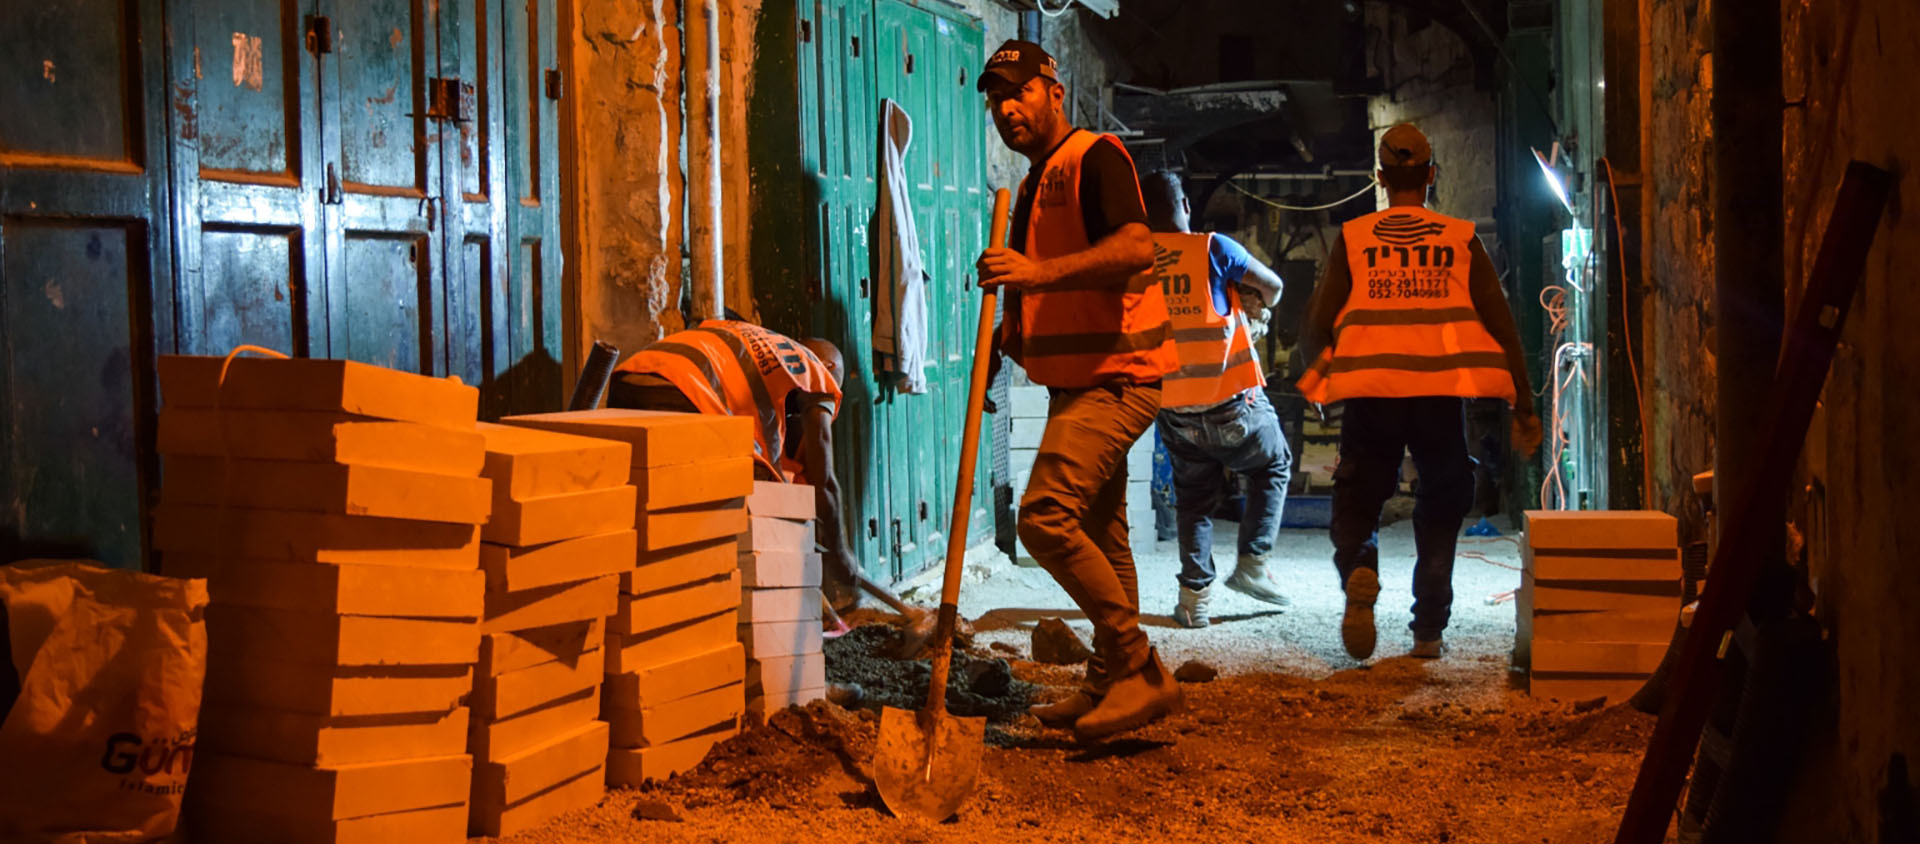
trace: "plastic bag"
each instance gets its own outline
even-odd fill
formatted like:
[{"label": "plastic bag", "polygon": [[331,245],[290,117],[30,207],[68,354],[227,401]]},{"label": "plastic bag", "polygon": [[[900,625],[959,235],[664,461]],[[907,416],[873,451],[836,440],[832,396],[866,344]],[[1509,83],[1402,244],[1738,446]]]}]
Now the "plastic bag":
[{"label": "plastic bag", "polygon": [[206,638],[203,617],[208,598],[205,581],[159,577],[68,561],[26,561],[0,567],[0,592],[12,665],[19,679],[19,693],[0,725],[0,841],[131,842],[164,838],[174,832],[192,759],[205,666]]}]

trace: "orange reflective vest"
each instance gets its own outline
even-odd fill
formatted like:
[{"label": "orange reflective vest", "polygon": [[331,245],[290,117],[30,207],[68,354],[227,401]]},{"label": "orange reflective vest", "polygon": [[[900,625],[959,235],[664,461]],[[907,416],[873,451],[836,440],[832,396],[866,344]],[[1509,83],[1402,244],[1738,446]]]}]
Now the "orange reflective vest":
[{"label": "orange reflective vest", "polygon": [[1211,234],[1156,233],[1153,275],[1163,289],[1180,368],[1164,377],[1162,406],[1173,410],[1210,408],[1250,388],[1265,386],[1264,376],[1254,356],[1237,286],[1226,284],[1227,313],[1218,313],[1212,294]]},{"label": "orange reflective vest", "polygon": [[[1178,367],[1162,290],[1151,275],[1143,274],[1127,279],[1101,279],[1067,285],[1059,284],[1019,291],[1018,311],[1003,319],[1003,349],[1024,367],[1030,380],[1048,387],[1087,388],[1119,379],[1137,384],[1155,382]],[[1036,186],[1030,174],[1021,192],[1034,191],[1023,253],[1036,262],[1085,250],[1092,245],[1085,230],[1078,188],[1083,157],[1103,135],[1076,129],[1047,162]]]},{"label": "orange reflective vest", "polygon": [[1344,223],[1342,232],[1352,284],[1348,299],[1336,320],[1333,343],[1297,382],[1305,398],[1322,403],[1360,397],[1450,396],[1516,399],[1504,351],[1479,320],[1469,292],[1470,245],[1476,233],[1473,222],[1448,217],[1422,207],[1397,206]]},{"label": "orange reflective vest", "polygon": [[786,408],[788,396],[796,391],[830,396],[836,416],[842,395],[830,372],[816,356],[799,343],[783,335],[749,323],[709,319],[697,327],[669,335],[626,359],[616,371],[652,374],[669,381],[703,413],[746,416],[756,420],[755,460],[779,479],[816,484],[824,479],[806,478],[799,456],[799,443],[788,439]]}]

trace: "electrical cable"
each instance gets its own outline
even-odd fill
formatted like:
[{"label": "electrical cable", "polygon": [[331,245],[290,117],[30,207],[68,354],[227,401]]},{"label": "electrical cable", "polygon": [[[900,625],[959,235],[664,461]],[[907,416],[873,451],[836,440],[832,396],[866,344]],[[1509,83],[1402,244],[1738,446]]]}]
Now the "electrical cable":
[{"label": "electrical cable", "polygon": [[1044,0],[1033,0],[1034,4],[1039,12],[1044,16],[1050,18],[1057,18],[1062,16],[1072,9],[1077,0],[1066,0],[1063,6],[1057,10],[1052,10],[1048,9]]},{"label": "electrical cable", "polygon": [[1350,202],[1372,192],[1379,184],[1377,179],[1370,178],[1369,184],[1353,194],[1328,204],[1308,207],[1285,205],[1255,194],[1232,181],[1227,181],[1226,185],[1246,196],[1278,209],[1299,212],[1310,212],[1328,210]]},{"label": "electrical cable", "polygon": [[[1620,306],[1624,351],[1631,375],[1638,414],[1637,419],[1640,431],[1642,474],[1642,506],[1651,506],[1653,490],[1648,435],[1647,415],[1639,373],[1633,352],[1633,326],[1629,320],[1628,299],[1629,294],[1627,274],[1623,265],[1620,269]],[[1610,161],[1604,156],[1599,159],[1599,164],[1605,167],[1610,198],[1610,213],[1616,241],[1624,252],[1624,228],[1620,215],[1615,176]]]}]

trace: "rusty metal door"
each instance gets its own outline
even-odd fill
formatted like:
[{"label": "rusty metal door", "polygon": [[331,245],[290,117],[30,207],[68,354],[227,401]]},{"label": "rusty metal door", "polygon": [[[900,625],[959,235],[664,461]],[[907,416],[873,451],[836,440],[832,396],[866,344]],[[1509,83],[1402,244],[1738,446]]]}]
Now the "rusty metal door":
[{"label": "rusty metal door", "polygon": [[0,151],[0,563],[31,556],[80,556],[131,569],[143,565],[143,493],[152,470],[153,353],[173,345],[172,254],[168,248],[167,115],[162,54],[165,21],[158,0],[38,0],[0,3]]}]

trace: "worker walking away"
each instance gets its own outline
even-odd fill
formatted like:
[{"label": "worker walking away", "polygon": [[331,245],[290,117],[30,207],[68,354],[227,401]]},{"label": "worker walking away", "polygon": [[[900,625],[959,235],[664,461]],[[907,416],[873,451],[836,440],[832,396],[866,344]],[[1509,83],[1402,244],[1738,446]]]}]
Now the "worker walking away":
[{"label": "worker walking away", "polygon": [[1389,208],[1344,223],[1310,302],[1303,346],[1312,363],[1298,383],[1305,398],[1316,403],[1344,402],[1338,463],[1335,470],[1330,534],[1347,604],[1340,629],[1345,650],[1357,660],[1373,655],[1377,634],[1373,609],[1379,592],[1377,532],[1381,507],[1395,493],[1403,454],[1410,452],[1418,475],[1413,521],[1417,554],[1412,583],[1413,657],[1436,658],[1443,653],[1442,636],[1450,617],[1455,546],[1464,516],[1473,505],[1472,463],[1465,440],[1464,399],[1501,398],[1514,405],[1513,436],[1515,448],[1530,455],[1541,437],[1530,403],[1516,398],[1532,396],[1519,336],[1496,274],[1471,222],[1445,216],[1424,207],[1435,172],[1428,140],[1414,125],[1402,123],[1384,133],[1379,148],[1379,178],[1388,192]]},{"label": "worker walking away", "polygon": [[1215,568],[1212,556],[1212,515],[1229,496],[1229,470],[1244,479],[1247,491],[1239,525],[1236,568],[1224,585],[1265,604],[1284,605],[1288,602],[1267,574],[1267,560],[1274,543],[1291,473],[1292,456],[1278,418],[1264,390],[1265,377],[1253,351],[1248,316],[1279,300],[1283,280],[1227,235],[1190,233],[1191,208],[1177,174],[1161,171],[1142,179],[1142,190],[1155,244],[1154,273],[1164,290],[1180,366],[1164,380],[1158,431],[1171,459],[1181,565],[1179,599],[1172,618],[1184,628],[1207,627]]},{"label": "worker walking away", "polygon": [[844,532],[838,480],[834,472],[832,424],[840,404],[845,365],[837,346],[818,337],[798,341],[748,322],[711,319],[653,343],[628,358],[616,370],[608,392],[609,407],[745,416],[755,419],[755,473],[757,479],[809,484],[815,488],[817,545],[822,546],[830,608],[843,614],[858,603],[858,590],[866,590],[916,621],[920,616],[888,591],[864,577],[849,549]]},{"label": "worker walking away", "polygon": [[1137,728],[1178,708],[1181,693],[1139,624],[1138,585],[1126,522],[1126,458],[1131,446],[1151,424],[1161,403],[1161,380],[1176,364],[1162,291],[1150,274],[1152,245],[1133,162],[1116,138],[1075,128],[1065,118],[1056,61],[1035,43],[1008,40],[991,57],[977,80],[1001,139],[1033,165],[1021,185],[1009,228],[1009,248],[988,248],[976,263],[982,284],[1005,289],[1004,316],[992,362],[1002,350],[1023,366],[1031,380],[1050,389],[1049,416],[1016,521],[1019,539],[1094,624],[1095,657],[1089,662],[1085,687],[1067,700],[1032,710],[1045,724],[1072,727],[1086,741]]}]

